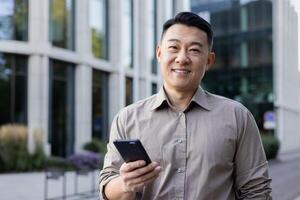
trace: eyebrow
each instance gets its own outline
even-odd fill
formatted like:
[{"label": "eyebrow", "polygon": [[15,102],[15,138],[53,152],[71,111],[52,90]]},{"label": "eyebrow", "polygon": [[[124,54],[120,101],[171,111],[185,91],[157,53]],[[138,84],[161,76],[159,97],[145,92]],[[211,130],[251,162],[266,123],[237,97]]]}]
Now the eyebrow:
[{"label": "eyebrow", "polygon": [[[199,42],[191,42],[190,45],[196,45],[200,47],[201,48],[203,48],[203,44]],[[170,39],[166,41],[169,42],[176,42],[180,43],[180,40],[176,39]]]}]

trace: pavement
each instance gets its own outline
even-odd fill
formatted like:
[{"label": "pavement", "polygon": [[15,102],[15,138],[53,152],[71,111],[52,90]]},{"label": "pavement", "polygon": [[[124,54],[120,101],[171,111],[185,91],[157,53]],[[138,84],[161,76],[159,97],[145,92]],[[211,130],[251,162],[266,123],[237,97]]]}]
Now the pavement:
[{"label": "pavement", "polygon": [[300,152],[292,152],[294,153],[283,154],[279,155],[278,159],[269,161],[270,171],[270,175],[272,179],[271,185],[272,187],[272,192],[273,200],[300,200]]},{"label": "pavement", "polygon": [[[300,152],[298,153],[292,153],[284,155],[280,155],[278,159],[269,161],[270,171],[270,175],[272,179],[272,194],[273,200],[300,200]],[[0,200],[45,200],[45,172],[37,172],[35,173],[26,173],[4,174],[0,174]],[[84,175],[77,176],[77,193],[76,190],[76,174],[73,172],[67,172],[65,176],[66,184],[66,190],[67,200],[98,200],[97,181],[98,171],[94,171],[94,172]],[[49,179],[47,195],[48,199],[53,199],[56,197],[62,197],[63,193],[63,178],[61,177],[57,179]],[[58,199],[63,199],[61,198],[55,198]]]}]

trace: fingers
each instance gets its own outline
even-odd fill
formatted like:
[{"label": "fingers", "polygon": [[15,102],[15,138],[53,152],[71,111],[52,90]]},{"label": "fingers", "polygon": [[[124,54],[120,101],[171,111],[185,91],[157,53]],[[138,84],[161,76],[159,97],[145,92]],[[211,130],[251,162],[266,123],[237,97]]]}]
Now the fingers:
[{"label": "fingers", "polygon": [[140,168],[146,165],[145,161],[141,160],[137,161],[127,163],[123,163],[120,169],[121,172],[129,172],[134,170],[135,169]]},{"label": "fingers", "polygon": [[[152,163],[148,164],[150,165],[144,166],[144,165],[139,168],[134,168],[135,167],[127,166],[129,167],[124,169],[126,170],[126,169],[130,168],[134,170],[129,171],[125,171],[128,173],[124,173],[124,178],[129,179],[131,179],[139,177],[143,175],[151,172],[157,167],[158,167],[158,163],[154,162]],[[122,172],[120,168],[121,173],[122,175]]]},{"label": "fingers", "polygon": [[162,167],[158,166],[148,173],[146,173],[136,178],[132,179],[131,183],[134,184],[139,185],[137,184],[142,184],[146,185],[147,183],[151,182],[158,177],[161,170],[161,168]]},{"label": "fingers", "polygon": [[144,186],[153,181],[158,177],[161,170],[161,167],[155,162],[149,164],[149,165],[145,166],[145,162],[143,161],[134,161],[136,162],[125,163],[121,166],[120,171],[121,177],[123,181],[123,191],[126,192],[133,191],[135,192],[141,190]]},{"label": "fingers", "polygon": [[129,185],[131,189],[131,191],[136,192],[137,192],[143,189],[143,187],[152,182],[158,177],[159,173],[157,173],[157,174],[142,182],[141,182],[135,184],[133,183],[129,183]]}]

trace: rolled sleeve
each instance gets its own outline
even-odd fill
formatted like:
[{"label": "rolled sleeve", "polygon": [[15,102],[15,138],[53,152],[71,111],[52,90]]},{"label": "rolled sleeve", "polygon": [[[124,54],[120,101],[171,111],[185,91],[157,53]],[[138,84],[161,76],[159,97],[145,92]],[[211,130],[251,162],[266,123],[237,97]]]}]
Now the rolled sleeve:
[{"label": "rolled sleeve", "polygon": [[99,175],[99,194],[100,200],[108,200],[106,196],[105,195],[104,191],[105,187],[107,184],[108,183],[113,179],[119,176],[119,174],[118,173],[114,173],[110,171],[111,172],[106,172],[106,170],[102,170]]},{"label": "rolled sleeve", "polygon": [[113,179],[119,176],[119,169],[120,167],[123,163],[124,162],[120,155],[116,149],[113,143],[114,140],[124,138],[124,133],[125,133],[123,120],[124,118],[119,113],[114,119],[112,123],[112,125],[110,133],[109,143],[107,145],[107,152],[104,158],[104,162],[103,169],[100,171],[99,176],[99,193],[100,199],[102,199],[106,200],[107,198],[105,197],[104,190],[105,186]]},{"label": "rolled sleeve", "polygon": [[238,139],[238,147],[236,152],[235,161],[235,179],[236,193],[239,199],[265,199],[272,199],[270,194],[271,192],[271,188],[270,186],[271,180],[268,173],[268,165],[260,137],[260,134],[255,121],[249,110],[239,119],[243,120],[240,124],[242,123],[241,132]]}]

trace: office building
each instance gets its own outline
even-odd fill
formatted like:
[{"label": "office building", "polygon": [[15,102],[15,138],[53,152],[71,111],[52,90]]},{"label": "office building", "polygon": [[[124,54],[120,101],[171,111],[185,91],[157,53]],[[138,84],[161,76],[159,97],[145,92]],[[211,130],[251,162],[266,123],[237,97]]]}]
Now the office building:
[{"label": "office building", "polygon": [[82,145],[94,137],[106,140],[108,136],[110,123],[119,109],[133,102],[148,96],[156,92],[160,86],[160,78],[157,64],[155,60],[155,48],[163,22],[180,10],[190,10],[189,1],[173,0],[163,1],[151,0],[39,0],[0,0],[0,114],[0,125],[11,123],[19,123],[27,125],[29,130],[29,146],[32,150],[32,134],[35,129],[43,129],[45,148],[48,154],[65,157],[82,149]]},{"label": "office building", "polygon": [[214,49],[216,56],[216,62],[212,70],[208,71],[203,81],[203,87],[213,92],[236,100],[244,104],[253,114],[261,132],[270,132],[277,135],[281,143],[280,153],[296,151],[300,150],[300,94],[298,66],[298,19],[294,8],[289,1],[272,0],[194,0],[192,3],[192,10],[207,19],[211,24],[215,32]]}]

